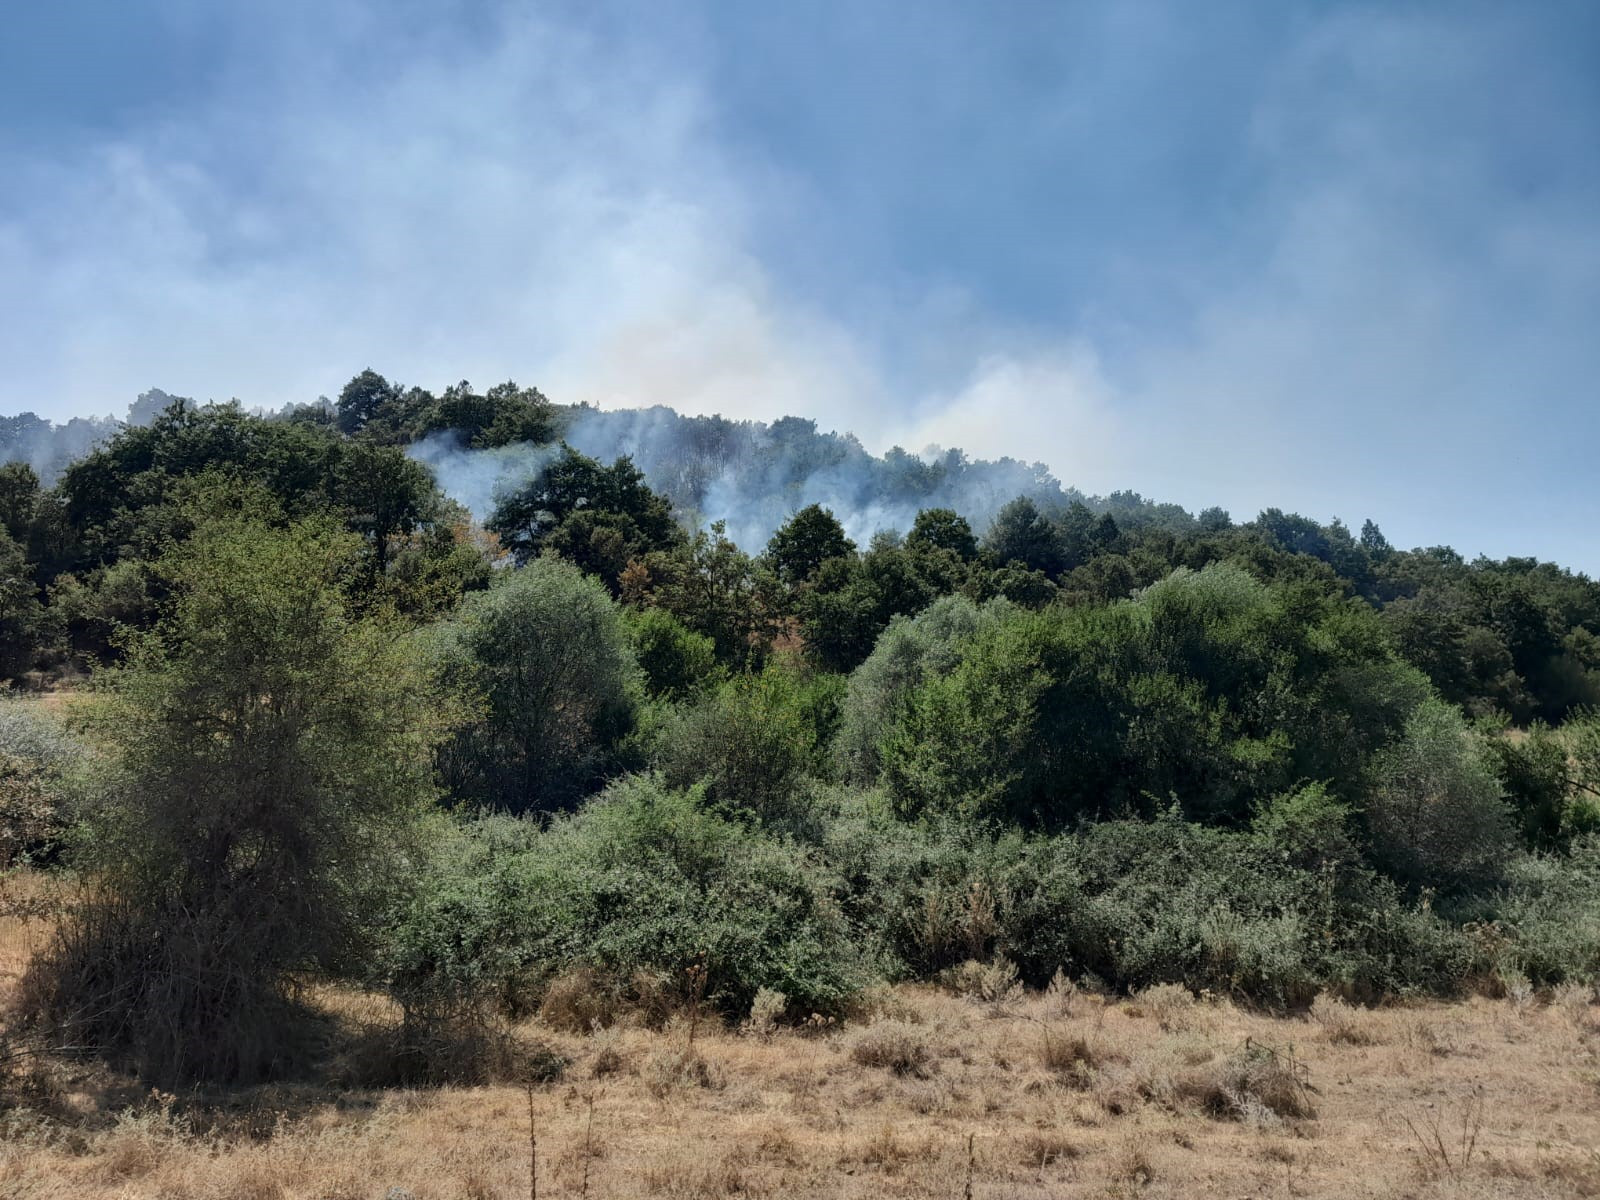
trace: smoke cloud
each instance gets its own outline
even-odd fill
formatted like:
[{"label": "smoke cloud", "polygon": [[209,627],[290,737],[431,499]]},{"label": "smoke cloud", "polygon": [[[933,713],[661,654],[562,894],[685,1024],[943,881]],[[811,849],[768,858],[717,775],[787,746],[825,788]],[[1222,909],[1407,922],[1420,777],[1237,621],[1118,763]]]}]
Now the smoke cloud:
[{"label": "smoke cloud", "polygon": [[[627,455],[644,473],[649,485],[672,501],[681,520],[692,526],[725,521],[728,535],[749,552],[759,551],[778,527],[800,508],[817,503],[831,510],[853,540],[864,547],[878,531],[908,531],[919,509],[936,507],[955,508],[982,534],[1001,506],[1021,494],[1054,508],[1086,497],[1060,483],[1043,464],[1025,464],[1014,459],[970,460],[959,450],[928,449],[916,456],[898,448],[873,456],[853,435],[818,431],[812,420],[789,416],[770,423],[683,415],[663,406],[630,410],[574,409],[562,436],[573,449],[607,463]],[[465,448],[453,434],[433,435],[410,449],[412,456],[432,468],[442,489],[483,521],[492,514],[497,497],[536,478],[558,451],[556,447],[523,445],[484,450]]]}]

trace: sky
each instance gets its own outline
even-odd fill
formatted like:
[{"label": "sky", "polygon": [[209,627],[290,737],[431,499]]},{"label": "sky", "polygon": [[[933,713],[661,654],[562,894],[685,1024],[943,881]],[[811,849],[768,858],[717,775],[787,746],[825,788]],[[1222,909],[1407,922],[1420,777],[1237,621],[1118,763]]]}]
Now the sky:
[{"label": "sky", "polygon": [[766,419],[793,413],[858,435],[869,448],[946,446],[1046,463],[1065,483],[1252,515],[1265,506],[1380,525],[1394,543],[1535,556],[1600,573],[1600,4],[1210,0],[956,4],[944,0],[557,2],[17,0],[0,51],[0,410],[119,415],[146,388],[270,407],[332,393],[363,366],[427,388],[515,379],[556,399]]}]

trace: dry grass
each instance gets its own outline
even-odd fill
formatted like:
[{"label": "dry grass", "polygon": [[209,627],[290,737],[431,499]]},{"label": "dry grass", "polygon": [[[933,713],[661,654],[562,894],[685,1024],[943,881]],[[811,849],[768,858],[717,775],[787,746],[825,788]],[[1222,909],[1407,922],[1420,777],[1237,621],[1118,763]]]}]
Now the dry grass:
[{"label": "dry grass", "polygon": [[[684,1028],[651,1029],[624,1014],[603,1031],[568,1032],[531,1019],[513,1032],[570,1060],[562,1079],[533,1087],[496,1086],[385,1090],[310,1084],[253,1089],[214,1099],[152,1094],[85,1064],[59,1063],[0,1105],[0,1195],[8,1199],[381,1200],[390,1194],[424,1200],[511,1200],[528,1195],[530,1102],[542,1197],[816,1198],[933,1197],[1039,1200],[1051,1197],[1416,1197],[1423,1200],[1600,1196],[1600,1033],[1591,998],[1572,989],[1546,1004],[1501,999],[1368,1010],[1319,1005],[1309,1018],[1275,1018],[1170,995],[1115,1001],[1088,994],[1022,994],[997,1016],[988,1001],[910,986],[879,996],[877,1021],[803,1031],[701,1026],[690,1049]],[[14,979],[29,922],[0,916],[0,971]],[[321,1000],[340,1019],[383,1015],[363,998],[332,992]]]}]

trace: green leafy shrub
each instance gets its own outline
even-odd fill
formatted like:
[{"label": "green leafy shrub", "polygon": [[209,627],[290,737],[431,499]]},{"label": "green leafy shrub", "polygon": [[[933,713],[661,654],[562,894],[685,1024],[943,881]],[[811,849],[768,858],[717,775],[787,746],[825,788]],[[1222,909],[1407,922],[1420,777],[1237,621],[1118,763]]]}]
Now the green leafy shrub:
[{"label": "green leafy shrub", "polygon": [[498,577],[490,589],[464,600],[458,618],[437,630],[433,643],[447,676],[458,690],[483,698],[482,717],[465,726],[440,755],[445,784],[458,799],[517,811],[568,806],[590,792],[620,767],[620,749],[635,720],[640,680],[617,608],[603,585],[568,562],[547,556]]},{"label": "green leafy shrub", "polygon": [[1177,796],[1190,818],[1225,824],[1244,823],[1252,806],[1307,779],[1324,779],[1335,794],[1348,799],[1360,794],[1367,757],[1396,738],[1407,716],[1429,693],[1425,679],[1395,657],[1372,613],[1309,585],[1266,586],[1238,567],[1218,563],[1199,571],[1179,569],[1130,600],[1103,607],[1061,607],[1013,614],[963,641],[952,669],[921,680],[889,718],[878,744],[885,781],[903,814],[938,812],[1058,829],[1080,820],[1152,812],[1153,802]]},{"label": "green leafy shrub", "polygon": [[781,662],[772,662],[760,674],[736,676],[666,723],[658,737],[657,765],[669,787],[684,788],[704,782],[707,798],[731,813],[748,813],[768,823],[791,821],[801,814],[804,778],[825,768],[825,749],[834,724],[844,681],[836,675],[804,674]]},{"label": "green leafy shrub", "polygon": [[1105,822],[1053,837],[994,836],[961,824],[907,825],[865,807],[834,822],[827,841],[829,858],[847,883],[846,911],[865,943],[892,974],[928,977],[970,958],[1006,957],[1032,986],[1043,986],[1059,970],[1071,978],[1090,974],[1124,991],[1173,982],[1274,1006],[1302,1006],[1323,986],[1361,996],[1453,991],[1466,976],[1472,959],[1467,940],[1437,917],[1407,904],[1394,884],[1363,869],[1301,868],[1253,835],[1197,826],[1171,814],[1153,822]]},{"label": "green leafy shrub", "polygon": [[21,863],[48,864],[56,860],[64,833],[84,792],[90,749],[65,729],[62,722],[34,701],[0,695],[0,871]]},{"label": "green leafy shrub", "polygon": [[651,697],[672,701],[682,700],[696,694],[719,675],[714,641],[689,629],[671,613],[659,608],[647,608],[642,610],[626,610],[625,628],[637,661],[645,677],[646,687]]},{"label": "green leafy shrub", "polygon": [[343,587],[359,569],[361,542],[319,519],[282,527],[233,517],[206,522],[160,565],[175,600],[170,616],[151,632],[131,639],[125,665],[101,674],[87,729],[108,755],[107,779],[85,814],[74,851],[90,887],[24,981],[30,1016],[72,1044],[96,1048],[156,1081],[248,1081],[283,1072],[293,1055],[297,983],[308,976],[352,976],[364,968],[381,916],[401,879],[417,821],[433,798],[430,759],[454,712],[402,628],[385,616],[353,613]]},{"label": "green leafy shrub", "polygon": [[1525,855],[1512,862],[1507,872],[1506,884],[1494,905],[1502,936],[1507,940],[1500,955],[1505,961],[1492,967],[1509,966],[1540,986],[1600,982],[1600,835],[1588,835],[1575,840],[1568,855]]},{"label": "green leafy shrub", "polygon": [[1499,784],[1485,756],[1480,739],[1473,734],[1459,710],[1439,700],[1429,700],[1407,719],[1402,739],[1379,754],[1373,769],[1374,781],[1366,816],[1374,858],[1398,878],[1413,885],[1453,889],[1494,882],[1516,844],[1509,812]]},{"label": "green leafy shrub", "polygon": [[546,830],[503,819],[481,821],[464,831],[435,863],[396,926],[388,983],[402,1000],[460,993],[492,994],[508,1005],[532,1006],[551,978],[582,967],[602,974],[626,999],[643,1000],[638,988],[664,986],[685,1003],[696,990],[688,969],[703,962],[705,999],[730,1016],[744,1016],[760,988],[783,992],[797,1015],[838,1012],[867,978],[831,894],[833,881],[811,854],[709,808],[702,788],[676,790],[643,776],[623,779],[571,817],[558,819]]}]

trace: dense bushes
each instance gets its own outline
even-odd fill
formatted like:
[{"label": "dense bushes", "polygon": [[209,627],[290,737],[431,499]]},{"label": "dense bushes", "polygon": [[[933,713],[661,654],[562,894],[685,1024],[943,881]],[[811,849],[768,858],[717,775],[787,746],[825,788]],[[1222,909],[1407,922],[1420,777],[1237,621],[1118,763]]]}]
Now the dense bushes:
[{"label": "dense bushes", "polygon": [[731,1015],[744,1015],[761,987],[785,994],[791,1014],[836,1013],[868,977],[837,908],[828,871],[811,853],[711,810],[700,788],[680,792],[642,775],[620,781],[574,816],[558,819],[546,830],[493,818],[468,827],[438,861],[397,926],[390,983],[403,1000],[456,990],[493,994],[508,1008],[529,1007],[562,972],[592,969],[592,985],[639,1003],[687,1002],[699,986],[690,969],[704,965],[704,998]]},{"label": "dense bushes", "polygon": [[[1325,990],[1362,998],[1600,977],[1600,717],[1581,707],[1600,681],[1600,590],[1537,564],[1466,564],[1270,510],[1249,527],[1124,498],[1054,506],[1044,494],[1003,508],[982,545],[953,510],[925,510],[907,538],[883,530],[860,552],[831,513],[814,504],[795,511],[760,558],[735,546],[720,523],[690,534],[632,464],[545,449],[546,471],[501,497],[492,538],[446,500],[395,441],[447,427],[483,445],[555,433],[556,415],[536,392],[454,388],[441,401],[366,373],[340,399],[337,431],[325,406],[266,423],[232,406],[174,406],[75,465],[52,493],[18,470],[0,475],[0,673],[66,657],[105,661],[81,746],[18,705],[0,705],[0,866],[70,848],[84,898],[27,981],[32,1014],[160,1081],[268,1076],[292,1059],[288,1028],[300,985],[327,977],[383,986],[405,1010],[392,1075],[413,1082],[486,1077],[477,1065],[504,1051],[501,1018],[530,1012],[579,1030],[633,1005],[653,1020],[703,1000],[732,1018],[845,1013],[862,986],[882,977],[1044,982],[1059,974],[1122,990],[1175,985],[1292,1007]],[[1500,711],[1565,723],[1511,731]]]},{"label": "dense bushes", "polygon": [[1360,795],[1364,762],[1398,735],[1407,715],[1429,694],[1425,680],[1394,657],[1371,613],[1308,588],[1264,585],[1240,568],[1220,564],[1198,572],[1179,571],[1123,604],[1017,614],[977,632],[962,644],[954,668],[918,682],[877,743],[886,781],[902,812],[942,811],[1057,829],[1080,818],[1145,813],[1175,797],[1194,819],[1235,824],[1246,821],[1254,804],[1308,779],[1325,780],[1347,799]]},{"label": "dense bushes", "polygon": [[1467,971],[1472,951],[1464,936],[1406,900],[1393,884],[1364,870],[1299,866],[1269,837],[1204,828],[1170,813],[1153,822],[1107,821],[1074,833],[1041,838],[975,836],[970,826],[906,827],[864,810],[835,824],[829,849],[852,892],[848,909],[862,934],[904,975],[928,975],[967,959],[1001,956],[1017,964],[1026,980],[1040,987],[1059,970],[1127,990],[1172,981],[1270,1005],[1300,1005],[1324,987],[1366,996],[1453,990]]}]

